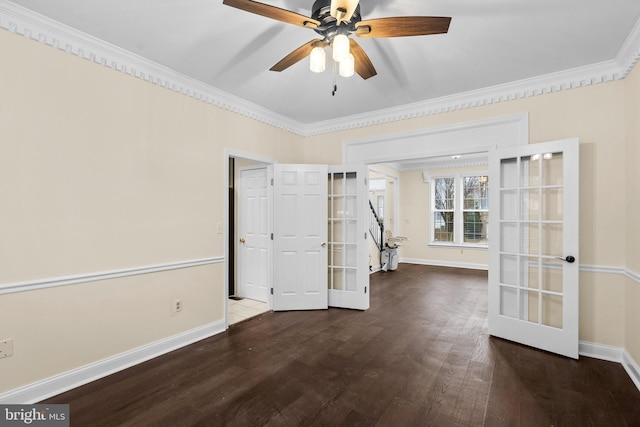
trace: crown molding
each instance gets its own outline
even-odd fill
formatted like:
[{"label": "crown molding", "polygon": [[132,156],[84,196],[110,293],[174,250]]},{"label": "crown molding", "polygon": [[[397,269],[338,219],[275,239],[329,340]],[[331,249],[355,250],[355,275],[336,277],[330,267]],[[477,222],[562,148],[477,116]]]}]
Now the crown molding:
[{"label": "crown molding", "polygon": [[347,130],[399,121],[499,103],[582,87],[621,79],[626,77],[615,60],[611,60],[587,66],[494,86],[391,108],[346,117],[334,120],[320,122],[306,126],[306,136]]},{"label": "crown molding", "polygon": [[308,124],[304,124],[216,88],[82,32],[6,0],[0,0],[0,28],[88,60],[232,112],[237,113],[258,121],[305,137],[371,126],[504,102],[623,79],[629,74],[640,58],[640,19],[636,24],[614,59],[608,61],[513,82],[376,111]]},{"label": "crown molding", "polygon": [[295,134],[304,135],[304,125],[296,121],[241,98],[218,89],[133,53],[63,24],[6,0],[0,0],[0,28],[76,56],[196,99],[223,109],[237,113],[258,121]]},{"label": "crown molding", "polygon": [[640,58],[640,19],[639,19],[618,52],[615,61],[620,71],[621,78],[625,78],[632,70]]}]

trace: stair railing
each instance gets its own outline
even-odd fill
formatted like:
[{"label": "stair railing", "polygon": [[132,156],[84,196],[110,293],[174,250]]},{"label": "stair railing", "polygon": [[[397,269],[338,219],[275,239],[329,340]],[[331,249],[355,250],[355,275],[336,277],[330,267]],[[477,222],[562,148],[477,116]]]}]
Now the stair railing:
[{"label": "stair railing", "polygon": [[383,222],[378,216],[373,205],[369,199],[370,212],[369,219],[369,230],[372,237],[376,245],[380,252],[382,252],[384,248],[383,235],[384,237],[384,227]]}]

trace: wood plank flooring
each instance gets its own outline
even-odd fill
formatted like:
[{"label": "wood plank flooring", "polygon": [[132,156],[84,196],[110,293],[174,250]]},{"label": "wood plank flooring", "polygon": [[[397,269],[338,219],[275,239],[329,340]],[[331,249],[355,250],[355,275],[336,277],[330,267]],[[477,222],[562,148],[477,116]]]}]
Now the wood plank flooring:
[{"label": "wood plank flooring", "polygon": [[229,331],[47,400],[51,403],[70,403],[72,426],[508,426],[640,426],[640,393],[619,364],[583,357],[575,361],[487,336],[487,272],[402,264],[397,271],[371,275],[371,309],[365,312],[335,309],[323,311],[267,313],[231,327]]}]

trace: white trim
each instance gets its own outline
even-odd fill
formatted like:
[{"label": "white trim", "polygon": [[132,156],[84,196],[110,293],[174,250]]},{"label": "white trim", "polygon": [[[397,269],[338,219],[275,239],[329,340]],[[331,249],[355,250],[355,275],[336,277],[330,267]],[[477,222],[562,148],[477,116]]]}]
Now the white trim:
[{"label": "white trim", "polygon": [[363,163],[370,164],[394,162],[400,160],[486,152],[497,147],[528,145],[529,139],[529,125],[528,112],[518,114],[487,119],[470,121],[432,128],[425,128],[408,132],[399,132],[343,142],[342,153],[344,163]]},{"label": "white trim", "polygon": [[395,107],[309,124],[304,124],[206,84],[44,16],[5,0],[0,0],[0,28],[88,60],[166,88],[301,136],[310,136],[376,125],[487,105],[623,79],[629,74],[640,57],[640,19],[636,24],[618,53],[615,59],[585,66],[503,84]]},{"label": "white trim", "polygon": [[227,166],[228,168],[228,158],[240,158],[246,160],[267,164],[274,164],[278,162],[274,159],[262,156],[252,154],[236,150],[230,149],[225,148],[224,152]]},{"label": "white trim", "polygon": [[467,269],[481,270],[488,271],[488,264],[467,263],[455,262],[439,260],[432,260],[412,258],[401,257],[399,262],[404,263],[423,265],[458,268]]},{"label": "white trim", "polygon": [[606,345],[584,341],[579,341],[579,354],[582,356],[590,357],[598,359],[620,363],[622,363],[624,350],[623,348],[610,346]]},{"label": "white trim", "polygon": [[[267,179],[269,183],[273,177],[273,169],[272,165],[277,163],[275,159],[270,158],[230,149],[224,148],[224,163],[223,167],[224,173],[224,181],[223,185],[224,201],[223,234],[224,258],[229,259],[229,243],[230,232],[233,236],[236,230],[230,230],[229,225],[229,172],[229,158],[243,159],[251,161],[264,163],[267,168],[268,174]],[[228,326],[229,276],[229,269],[235,266],[227,264],[224,270],[224,284],[223,297],[225,302],[224,307],[224,323]],[[270,293],[267,297],[267,308],[272,309],[272,297]],[[269,198],[271,204],[273,197],[272,191],[273,187],[269,185]],[[273,284],[273,278],[270,276],[270,283]],[[272,222],[268,226],[273,230]],[[272,205],[268,209],[272,212]],[[273,247],[270,256],[272,258]]]},{"label": "white trim", "polygon": [[3,284],[0,284],[0,295],[35,290],[50,288],[88,282],[153,273],[212,264],[221,263],[225,261],[225,257],[220,256],[208,258],[200,259],[153,265],[101,272],[36,280]]},{"label": "white trim", "polygon": [[[401,257],[399,262],[414,264],[439,266],[486,270],[488,269],[488,265],[484,264],[461,263],[449,261],[420,259],[416,258],[409,258]],[[630,278],[640,283],[640,275],[622,267],[599,266],[587,265],[579,265],[579,271],[582,272],[612,274],[619,274]],[[452,245],[429,245],[430,247],[441,248],[462,249],[487,250],[487,247],[460,246]]]},{"label": "white trim", "polygon": [[615,62],[620,70],[621,68],[621,74],[624,78],[630,73],[637,62],[640,58],[640,19],[639,19],[621,47],[616,56]]},{"label": "white trim", "polygon": [[119,354],[36,382],[4,393],[0,394],[0,404],[31,404],[56,395],[139,364],[154,358],[225,331],[225,322],[221,320],[216,322],[201,326],[184,332]]},{"label": "white trim", "polygon": [[627,350],[624,350],[621,363],[635,385],[640,391],[640,367],[636,361],[631,357]]},{"label": "white trim", "polygon": [[636,282],[640,283],[640,274],[635,272],[628,269],[625,269],[624,274],[629,278],[636,281]]},{"label": "white trim", "polygon": [[0,28],[63,51],[95,63],[146,81],[224,109],[235,112],[263,123],[300,135],[304,134],[304,127],[301,123],[241,98],[221,90],[97,38],[6,0],[0,0]]},{"label": "white trim", "polygon": [[377,265],[371,265],[371,266],[370,274],[377,273],[375,272],[381,271],[381,265],[379,264]]},{"label": "white trim", "polygon": [[616,274],[623,275],[639,283],[640,283],[640,274],[628,269],[624,267],[608,266],[586,265],[580,265],[579,269],[582,272],[600,273],[607,274]]},{"label": "white trim", "polygon": [[582,356],[590,357],[603,360],[620,363],[623,367],[639,391],[640,389],[640,367],[636,361],[631,356],[626,349],[623,348],[583,341],[579,341],[579,354]]},{"label": "white trim", "polygon": [[510,101],[623,79],[628,75],[631,70],[621,69],[618,65],[616,59],[526,79],[456,94],[386,109],[359,114],[310,124],[305,127],[305,136],[308,136],[378,125],[398,121],[439,114]]},{"label": "white trim", "polygon": [[394,214],[393,235],[398,236],[399,234],[399,222],[397,219],[401,217],[400,199],[401,185],[400,180],[400,176],[386,171],[373,165],[368,165],[368,171],[385,176],[385,179],[393,178],[394,182],[394,198],[393,202]]},{"label": "white trim", "polygon": [[399,165],[398,169],[402,172],[423,171],[430,172],[428,171],[443,169],[465,168],[478,167],[483,167],[488,168],[488,159],[484,160],[477,161],[459,162],[450,162],[432,163],[428,163],[413,165],[405,167]]}]

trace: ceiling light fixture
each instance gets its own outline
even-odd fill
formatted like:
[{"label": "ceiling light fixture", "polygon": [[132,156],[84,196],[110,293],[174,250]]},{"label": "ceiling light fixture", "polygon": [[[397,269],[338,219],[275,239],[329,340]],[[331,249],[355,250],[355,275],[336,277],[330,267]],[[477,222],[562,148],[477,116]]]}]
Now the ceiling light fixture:
[{"label": "ceiling light fixture", "polygon": [[350,53],[349,44],[350,44],[349,39],[346,35],[342,34],[337,34],[333,39],[332,46],[333,44],[333,57],[334,61],[340,63],[348,58]]},{"label": "ceiling light fixture", "polygon": [[347,58],[339,63],[339,72],[340,76],[345,77],[350,77],[354,75],[355,69],[355,59],[352,54],[348,54]]},{"label": "ceiling light fixture", "polygon": [[312,49],[310,56],[310,70],[316,73],[320,73],[324,71],[326,66],[326,55],[325,50],[322,46],[317,46]]}]

